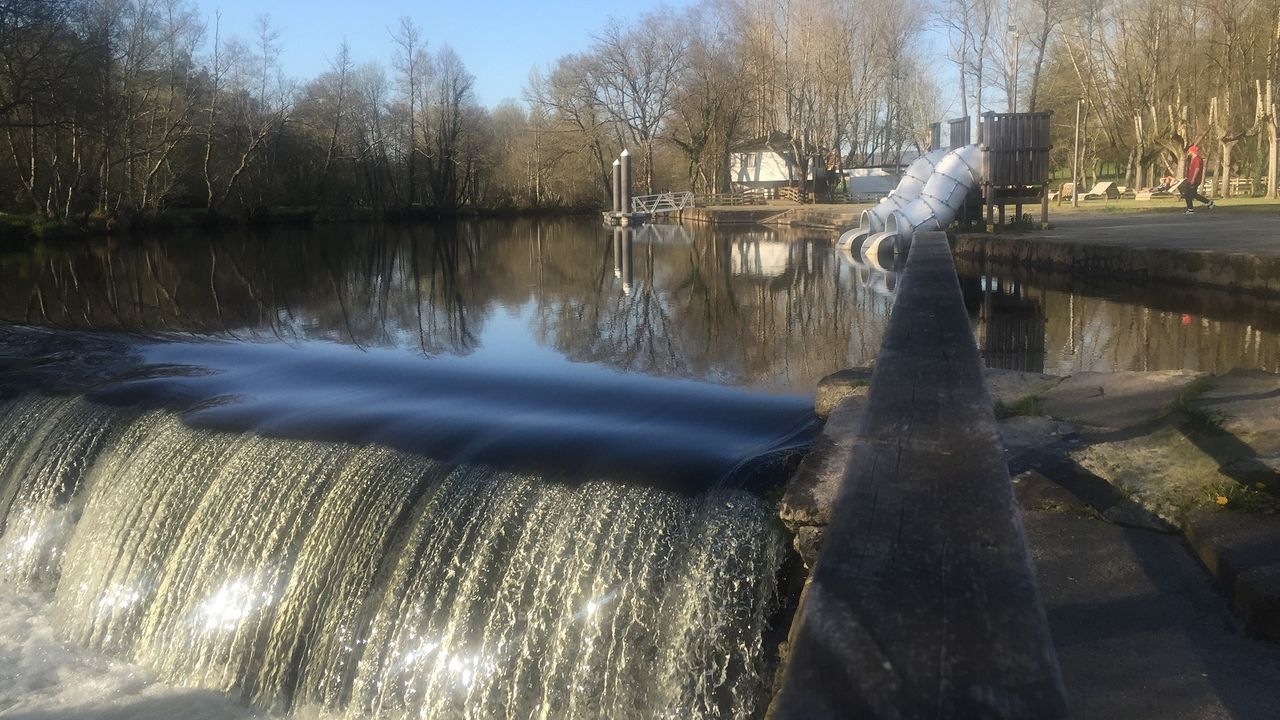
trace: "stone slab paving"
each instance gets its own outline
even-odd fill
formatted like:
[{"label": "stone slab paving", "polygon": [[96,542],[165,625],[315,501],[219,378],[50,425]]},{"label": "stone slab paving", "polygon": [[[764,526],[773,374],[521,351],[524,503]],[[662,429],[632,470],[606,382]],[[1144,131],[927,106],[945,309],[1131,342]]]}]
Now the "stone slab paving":
[{"label": "stone slab paving", "polygon": [[965,261],[1070,273],[1074,276],[1186,284],[1222,288],[1269,296],[1280,294],[1280,223],[1275,222],[1280,212],[1259,212],[1257,206],[1188,216],[1171,212],[1107,212],[1064,214],[1054,218],[1054,229],[1040,232],[960,233],[955,238],[955,255]]},{"label": "stone slab paving", "polygon": [[1280,256],[1280,206],[1272,213],[1235,211],[1228,205],[1208,211],[1197,210],[1195,215],[1187,216],[1181,210],[1164,211],[1072,213],[1051,214],[1052,230],[1023,235],[1028,239],[1079,242],[1139,248],[1184,250]]},{"label": "stone slab paving", "polygon": [[1084,373],[1054,380],[1033,374],[988,369],[986,379],[1006,405],[1030,414],[1002,418],[1000,425],[1007,454],[1013,466],[1039,468],[1063,486],[1074,490],[1095,516],[1129,528],[1181,532],[1238,615],[1255,630],[1280,642],[1280,459],[1280,375],[1240,369],[1219,377],[1187,372]]},{"label": "stone slab paving", "polygon": [[1280,645],[1256,638],[1231,613],[1211,578],[1173,535],[1121,527],[1102,520],[1091,509],[1054,484],[1030,472],[1014,479],[1023,519],[1073,716],[1079,720],[1217,720],[1271,720],[1280,708]]},{"label": "stone slab paving", "polygon": [[1202,373],[1182,371],[1133,372],[1122,371],[1110,373],[1083,372],[1067,377],[1041,393],[1039,406],[1042,412],[1055,418],[1097,429],[1121,430],[1134,427],[1150,421],[1164,414],[1193,383],[1206,376]]}]

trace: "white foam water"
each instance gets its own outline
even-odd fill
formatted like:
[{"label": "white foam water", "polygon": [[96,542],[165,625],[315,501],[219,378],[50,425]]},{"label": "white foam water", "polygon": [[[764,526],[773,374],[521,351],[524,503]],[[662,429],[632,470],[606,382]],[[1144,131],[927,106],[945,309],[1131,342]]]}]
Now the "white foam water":
[{"label": "white foam water", "polygon": [[40,592],[6,587],[0,590],[0,717],[9,720],[99,719],[104,720],[263,720],[268,716],[212,691],[176,687],[159,681],[153,672],[144,667],[84,648],[60,637],[50,622],[51,600]]},{"label": "white foam water", "polygon": [[0,680],[0,717],[252,717],[257,710],[303,718],[642,718],[755,717],[763,711],[771,662],[764,638],[777,603],[776,576],[785,547],[769,504],[744,490],[713,489],[693,497],[651,487],[597,480],[574,485],[480,466],[453,466],[379,446],[290,440],[191,428],[176,413],[108,408],[80,398],[29,395],[0,403],[0,572],[8,587],[0,597],[0,625],[6,629]]}]

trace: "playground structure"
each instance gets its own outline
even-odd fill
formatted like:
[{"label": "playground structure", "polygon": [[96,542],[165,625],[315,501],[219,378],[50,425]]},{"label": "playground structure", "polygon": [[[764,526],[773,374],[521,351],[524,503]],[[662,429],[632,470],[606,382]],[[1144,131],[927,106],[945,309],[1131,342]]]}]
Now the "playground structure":
[{"label": "playground structure", "polygon": [[1021,216],[1024,203],[1039,200],[1042,210],[1042,226],[1048,223],[1049,113],[1001,113],[985,112],[979,127],[980,143],[969,144],[969,119],[950,120],[951,149],[940,149],[941,125],[933,125],[934,149],[912,162],[894,191],[873,208],[862,212],[858,227],[843,233],[837,245],[856,247],[864,257],[887,251],[899,254],[906,253],[917,230],[946,230],[975,195],[981,193],[988,230],[994,230],[997,206],[1000,224],[1004,224],[1006,204],[1015,204],[1016,218]]},{"label": "playground structure", "polygon": [[1022,219],[1024,204],[1040,204],[1040,227],[1046,230],[1048,223],[1049,193],[1050,111],[1027,113],[985,113],[980,124],[980,141],[983,147],[983,197],[988,232],[1005,223],[1006,205],[1014,205],[1014,219]]}]

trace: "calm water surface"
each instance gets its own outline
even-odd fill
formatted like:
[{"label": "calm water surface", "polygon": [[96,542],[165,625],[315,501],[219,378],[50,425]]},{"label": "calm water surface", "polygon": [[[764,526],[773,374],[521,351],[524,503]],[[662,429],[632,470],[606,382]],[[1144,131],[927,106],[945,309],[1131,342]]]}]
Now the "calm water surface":
[{"label": "calm water surface", "polygon": [[[0,319],[14,323],[129,338],[130,371],[149,375],[97,390],[95,398],[180,408],[193,425],[223,430],[251,430],[277,437],[377,442],[442,460],[542,467],[550,464],[575,477],[620,470],[668,485],[702,486],[750,470],[748,461],[804,445],[812,438],[811,395],[819,378],[841,368],[870,363],[878,349],[893,297],[893,278],[839,260],[826,235],[759,227],[722,230],[661,226],[614,232],[589,218],[550,221],[481,221],[411,227],[330,226],[45,246],[0,256]],[[96,343],[65,338],[58,357],[88,355]]]},{"label": "calm water surface", "polygon": [[654,226],[627,233],[633,239],[618,252],[610,232],[591,219],[556,221],[486,221],[411,228],[330,226],[313,229],[93,243],[6,254],[0,262],[7,281],[0,289],[0,318],[12,322],[150,333],[180,331],[212,336],[291,342],[327,340],[362,348],[391,347],[431,356],[478,356],[513,367],[582,363],[654,376],[677,377],[775,392],[808,393],[823,374],[875,357],[891,297],[860,282],[855,270],[836,260],[827,235],[758,228],[727,231]]},{"label": "calm water surface", "polygon": [[[448,373],[481,373],[456,396],[480,399],[479,385],[523,386],[527,405],[555,406],[570,387],[592,388],[598,402],[626,406],[621,396],[682,398],[695,386],[650,381],[665,379],[746,391],[777,411],[761,394],[794,398],[793,411],[826,373],[874,360],[892,304],[897,277],[870,269],[833,249],[828,232],[775,228],[646,227],[617,238],[591,218],[547,221],[478,221],[415,227],[330,226],[56,245],[0,254],[0,321],[49,327],[120,332],[162,344],[177,338],[253,343],[256,351],[182,350],[180,359],[154,352],[149,362],[224,364],[235,357],[258,367],[272,364],[270,346],[289,347],[327,367],[329,375],[383,379],[392,357],[405,368],[427,359]],[[961,263],[958,270],[974,330],[989,365],[1060,374],[1082,371],[1187,369],[1222,372],[1241,367],[1280,371],[1280,303],[1214,290],[1137,285],[1119,280],[1083,282],[1078,278]],[[344,389],[333,384],[299,382],[289,394],[338,397]]]},{"label": "calm water surface", "polygon": [[1064,375],[1082,371],[1153,370],[1184,369],[1222,374],[1238,367],[1280,373],[1280,301],[1219,289],[1126,281],[1122,278],[1089,279],[1060,274],[1024,271],[1014,267],[987,267],[962,261],[958,266],[966,304],[974,323],[975,335],[989,366]]}]

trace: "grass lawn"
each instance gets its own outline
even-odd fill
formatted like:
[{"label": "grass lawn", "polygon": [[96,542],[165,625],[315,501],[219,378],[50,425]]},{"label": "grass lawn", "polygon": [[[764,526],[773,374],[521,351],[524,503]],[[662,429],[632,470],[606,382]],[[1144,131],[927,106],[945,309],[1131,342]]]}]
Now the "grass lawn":
[{"label": "grass lawn", "polygon": [[[1178,210],[1185,209],[1185,205],[1181,196],[1176,196],[1142,201],[1132,199],[1112,200],[1081,200],[1079,207],[1073,207],[1070,202],[1059,203],[1055,201],[1050,201],[1050,214],[1074,214],[1119,213]],[[1267,213],[1280,212],[1280,200],[1273,200],[1262,197],[1232,197],[1215,200],[1219,209],[1245,213]]]}]

